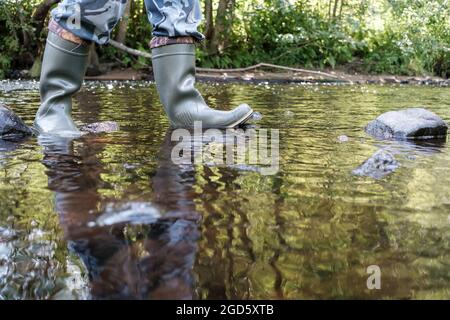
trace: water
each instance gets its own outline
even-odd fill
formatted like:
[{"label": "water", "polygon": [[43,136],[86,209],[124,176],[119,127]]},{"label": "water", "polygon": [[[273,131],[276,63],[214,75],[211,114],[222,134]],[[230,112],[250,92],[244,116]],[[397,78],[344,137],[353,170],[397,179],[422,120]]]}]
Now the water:
[{"label": "water", "polygon": [[[280,171],[274,176],[265,176],[247,167],[177,166],[170,161],[170,131],[153,85],[148,83],[89,83],[75,99],[74,119],[79,124],[110,120],[120,122],[121,131],[50,144],[32,138],[21,144],[1,143],[0,157],[0,299],[104,299],[111,298],[154,299],[177,298],[221,299],[408,298],[450,298],[450,148],[448,143],[421,145],[381,142],[368,137],[361,128],[382,112],[405,107],[425,105],[450,122],[450,92],[448,88],[410,86],[244,85],[199,85],[210,106],[225,109],[245,101],[264,115],[259,127],[280,129]],[[396,172],[380,180],[354,176],[350,172],[380,148],[388,148],[402,165]],[[26,83],[26,90],[16,91],[14,85],[3,83],[0,100],[9,105],[28,123],[32,121],[40,100],[34,83]],[[366,283],[370,264],[381,267],[381,290],[368,290]]]}]

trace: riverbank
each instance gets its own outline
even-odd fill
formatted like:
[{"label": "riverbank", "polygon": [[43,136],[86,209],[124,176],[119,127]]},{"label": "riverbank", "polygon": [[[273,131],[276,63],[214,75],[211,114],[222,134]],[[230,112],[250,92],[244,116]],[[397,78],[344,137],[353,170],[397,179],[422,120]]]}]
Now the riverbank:
[{"label": "riverbank", "polygon": [[[260,69],[252,70],[251,72],[239,71],[228,71],[224,70],[216,71],[203,71],[201,68],[197,73],[197,79],[200,81],[227,82],[250,83],[259,83],[263,82],[276,83],[336,83],[359,84],[406,84],[427,85],[450,86],[450,79],[430,76],[409,76],[387,75],[372,75],[356,73],[350,73],[340,70],[310,71],[324,74],[310,74],[307,72],[299,72],[286,70],[276,71]],[[106,81],[148,80],[154,80],[151,71],[127,69],[115,69],[98,76],[88,76],[85,80]]]},{"label": "riverbank", "polygon": [[[413,76],[391,75],[385,74],[377,75],[354,72],[347,70],[305,70],[301,72],[292,70],[288,70],[264,68],[258,68],[248,71],[239,71],[242,69],[222,70],[206,69],[198,68],[197,73],[197,80],[201,82],[240,83],[268,83],[272,84],[279,83],[309,83],[350,84],[398,84],[425,85],[446,87],[450,87],[450,79],[446,79],[434,76]],[[118,68],[111,68],[99,75],[91,76],[87,75],[84,80],[91,81],[153,81],[153,75],[151,69],[147,70],[144,69],[136,70],[129,68],[122,69]],[[14,79],[9,79],[9,81],[16,82],[30,79],[25,73]]]}]

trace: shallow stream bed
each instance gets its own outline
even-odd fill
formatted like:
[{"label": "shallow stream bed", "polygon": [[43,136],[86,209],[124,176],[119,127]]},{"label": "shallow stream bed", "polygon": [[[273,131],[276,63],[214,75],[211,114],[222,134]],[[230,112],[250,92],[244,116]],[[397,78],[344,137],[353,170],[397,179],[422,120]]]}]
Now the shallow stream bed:
[{"label": "shallow stream bed", "polygon": [[[280,169],[275,175],[264,175],[254,166],[175,165],[170,158],[173,145],[168,124],[153,84],[146,82],[88,83],[74,100],[74,119],[79,124],[113,120],[120,124],[121,131],[51,144],[32,138],[20,144],[0,142],[0,299],[98,299],[121,298],[144,299],[184,298],[215,299],[413,298],[450,298],[450,143],[404,143],[376,141],[362,130],[366,124],[384,111],[424,105],[450,123],[450,88],[424,86],[388,85],[284,85],[202,84],[198,87],[211,107],[226,109],[245,101],[264,116],[257,128],[278,129],[280,137]],[[0,87],[0,101],[8,105],[30,125],[40,102],[36,83],[2,83]],[[351,172],[380,148],[388,148],[402,165],[395,172],[381,179],[354,176]],[[381,271],[381,290],[370,290],[367,286],[367,267],[377,265]]]}]

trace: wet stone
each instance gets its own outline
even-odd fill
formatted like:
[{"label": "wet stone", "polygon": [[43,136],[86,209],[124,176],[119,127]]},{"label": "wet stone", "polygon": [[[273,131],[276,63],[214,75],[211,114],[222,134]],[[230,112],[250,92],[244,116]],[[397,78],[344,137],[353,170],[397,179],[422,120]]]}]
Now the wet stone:
[{"label": "wet stone", "polygon": [[393,139],[397,140],[416,139],[447,138],[448,125],[436,114],[423,108],[410,108],[408,109],[388,112],[381,115],[376,119],[368,124],[366,128],[367,133],[379,139]]},{"label": "wet stone", "polygon": [[24,138],[32,135],[32,131],[23,121],[23,120],[10,109],[4,105],[0,103],[0,138],[6,140],[11,140]]},{"label": "wet stone", "polygon": [[339,143],[345,143],[350,141],[348,140],[350,140],[348,136],[345,135],[341,135],[337,138]]},{"label": "wet stone", "polygon": [[80,129],[82,132],[91,133],[103,133],[114,132],[120,130],[120,127],[118,123],[113,121],[106,121],[104,122],[100,122],[88,124],[81,127]]},{"label": "wet stone", "polygon": [[379,150],[371,157],[367,160],[357,169],[353,170],[352,174],[359,176],[367,176],[376,179],[380,179],[395,171],[400,165],[392,154],[384,150]]}]

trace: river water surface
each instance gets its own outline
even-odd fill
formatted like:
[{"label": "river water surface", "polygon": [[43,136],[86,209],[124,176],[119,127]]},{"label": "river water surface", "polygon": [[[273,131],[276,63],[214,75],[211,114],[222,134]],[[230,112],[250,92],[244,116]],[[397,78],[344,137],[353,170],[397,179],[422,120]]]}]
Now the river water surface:
[{"label": "river water surface", "polygon": [[[450,89],[424,86],[376,86],[200,84],[200,88],[211,107],[226,109],[245,101],[264,116],[257,127],[280,130],[280,171],[267,177],[250,166],[175,165],[169,157],[173,146],[167,121],[152,83],[133,82],[129,83],[88,83],[74,101],[74,119],[79,124],[113,120],[122,126],[118,132],[89,136],[73,141],[46,141],[33,138],[21,143],[0,142],[0,299],[181,299],[220,299],[411,298],[450,298],[450,147],[448,143],[415,144],[377,141],[365,134],[363,127],[382,112],[411,106],[425,106],[450,122]],[[8,105],[30,125],[39,104],[39,95],[35,83],[1,83],[0,101]],[[397,171],[380,180],[352,175],[352,171],[380,148],[388,148],[402,165]],[[368,290],[367,267],[377,265],[381,271],[381,290]],[[349,137],[348,143],[337,140],[340,135]]]}]

